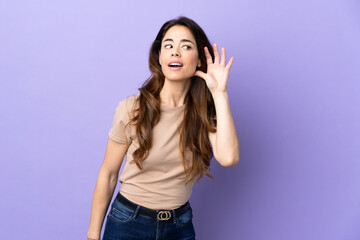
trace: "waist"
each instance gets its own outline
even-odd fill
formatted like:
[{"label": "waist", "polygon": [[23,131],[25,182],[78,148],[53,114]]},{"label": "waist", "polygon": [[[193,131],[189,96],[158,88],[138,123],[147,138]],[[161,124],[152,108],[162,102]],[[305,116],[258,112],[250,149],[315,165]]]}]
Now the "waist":
[{"label": "waist", "polygon": [[190,208],[190,204],[188,200],[184,205],[183,205],[178,208],[169,210],[160,210],[162,209],[156,210],[150,209],[137,204],[131,201],[126,198],[119,192],[116,197],[116,200],[125,206],[134,211],[138,210],[138,214],[147,216],[154,219],[161,220],[168,220],[172,219],[176,216],[179,216],[184,213]]}]

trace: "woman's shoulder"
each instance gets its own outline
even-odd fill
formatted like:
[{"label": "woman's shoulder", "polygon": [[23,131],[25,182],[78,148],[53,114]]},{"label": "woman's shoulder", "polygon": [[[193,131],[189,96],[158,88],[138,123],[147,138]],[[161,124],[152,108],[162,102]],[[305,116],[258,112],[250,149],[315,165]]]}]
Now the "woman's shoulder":
[{"label": "woman's shoulder", "polygon": [[120,100],[120,102],[134,103],[137,99],[139,97],[140,93],[135,93],[137,94],[133,94],[129,95],[126,97]]},{"label": "woman's shoulder", "polygon": [[128,113],[132,112],[136,107],[137,100],[140,94],[141,93],[137,93],[135,94],[129,95],[121,100],[120,99],[119,105],[120,105],[126,108]]}]

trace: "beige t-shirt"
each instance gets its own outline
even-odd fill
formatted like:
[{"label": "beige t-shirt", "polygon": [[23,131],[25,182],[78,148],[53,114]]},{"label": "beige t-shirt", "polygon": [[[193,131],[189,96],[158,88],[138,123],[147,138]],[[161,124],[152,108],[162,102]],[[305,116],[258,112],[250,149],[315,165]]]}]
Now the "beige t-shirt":
[{"label": "beige t-shirt", "polygon": [[[130,144],[126,156],[125,165],[119,179],[121,184],[120,193],[133,202],[139,205],[152,209],[163,209],[165,210],[178,208],[188,201],[191,195],[194,181],[190,182],[185,186],[186,179],[179,179],[185,177],[185,173],[179,149],[179,129],[183,116],[185,105],[172,107],[160,104],[160,119],[153,129],[152,147],[147,158],[143,161],[143,170],[140,170],[135,163],[130,163],[133,159],[132,154],[139,146],[138,142],[136,138],[134,125],[129,124],[125,130],[125,125],[129,122],[130,116],[133,116],[132,111],[135,107],[135,101],[139,93],[120,101],[115,111],[113,122],[108,136],[113,140],[125,145],[127,138]],[[185,156],[187,161],[191,161],[192,156],[190,151],[186,151]]]}]

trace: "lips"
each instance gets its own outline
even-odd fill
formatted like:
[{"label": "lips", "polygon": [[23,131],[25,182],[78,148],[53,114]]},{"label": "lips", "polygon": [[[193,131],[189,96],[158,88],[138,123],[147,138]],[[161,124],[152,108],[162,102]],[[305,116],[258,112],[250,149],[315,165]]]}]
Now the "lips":
[{"label": "lips", "polygon": [[174,68],[179,68],[183,67],[183,63],[180,61],[171,61],[168,65],[169,67]]}]

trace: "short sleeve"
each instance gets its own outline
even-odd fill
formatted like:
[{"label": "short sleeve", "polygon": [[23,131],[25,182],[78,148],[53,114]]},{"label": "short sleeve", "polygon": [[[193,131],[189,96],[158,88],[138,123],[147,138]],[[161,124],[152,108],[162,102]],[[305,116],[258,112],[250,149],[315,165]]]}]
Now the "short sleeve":
[{"label": "short sleeve", "polygon": [[117,107],[116,107],[111,128],[108,134],[109,137],[113,140],[119,143],[124,144],[130,144],[131,142],[130,133],[129,128],[130,130],[130,123],[127,127],[126,124],[129,122],[130,118],[128,113],[126,101],[128,99],[123,99],[125,100],[120,101]]}]

